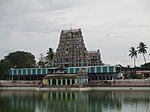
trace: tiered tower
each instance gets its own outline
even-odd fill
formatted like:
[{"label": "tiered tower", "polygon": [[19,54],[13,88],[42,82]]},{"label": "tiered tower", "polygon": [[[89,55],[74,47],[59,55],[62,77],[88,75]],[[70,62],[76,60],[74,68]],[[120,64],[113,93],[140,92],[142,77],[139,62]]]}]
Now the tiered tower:
[{"label": "tiered tower", "polygon": [[95,66],[102,65],[101,55],[99,50],[95,51],[89,51],[88,54],[88,65],[91,66]]},{"label": "tiered tower", "polygon": [[71,67],[78,66],[84,66],[88,65],[87,57],[88,52],[85,46],[82,34],[81,29],[74,29],[72,30],[62,30],[60,37],[59,43],[58,47],[54,56],[54,66],[57,67],[68,67],[73,66]]},{"label": "tiered tower", "polygon": [[88,52],[85,46],[83,38],[81,29],[71,29],[69,30],[62,30],[60,37],[59,44],[57,49],[55,53],[54,52],[53,65],[55,67],[62,67],[62,68],[66,67],[70,67],[85,66],[90,66],[101,65],[102,63],[100,56],[100,54],[99,50],[92,52]]}]

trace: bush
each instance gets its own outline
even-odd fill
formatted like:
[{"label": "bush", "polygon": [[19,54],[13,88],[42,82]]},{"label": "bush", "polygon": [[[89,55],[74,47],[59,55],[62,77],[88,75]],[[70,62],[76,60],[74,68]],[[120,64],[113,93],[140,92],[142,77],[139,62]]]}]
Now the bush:
[{"label": "bush", "polygon": [[130,74],[130,78],[135,79],[143,79],[143,75],[141,74]]}]

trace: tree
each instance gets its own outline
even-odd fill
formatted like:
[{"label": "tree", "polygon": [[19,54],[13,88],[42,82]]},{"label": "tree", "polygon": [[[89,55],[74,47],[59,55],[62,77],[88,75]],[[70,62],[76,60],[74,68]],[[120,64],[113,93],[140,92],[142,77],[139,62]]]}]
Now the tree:
[{"label": "tree", "polygon": [[137,54],[137,50],[133,47],[131,47],[129,51],[130,52],[129,55],[131,58],[134,58],[134,67],[136,67],[136,62]]},{"label": "tree", "polygon": [[3,59],[1,60],[0,61],[0,79],[8,79],[9,77],[9,70],[11,66],[11,62],[10,64],[9,60]]},{"label": "tree", "polygon": [[46,59],[47,66],[52,66],[52,62],[54,54],[53,49],[51,48],[49,48],[47,53],[45,54],[47,54]]},{"label": "tree", "polygon": [[8,54],[10,55],[5,56],[5,59],[9,60],[10,64],[11,62],[11,67],[18,68],[26,68],[35,67],[36,64],[34,63],[36,62],[35,59],[34,55],[30,54],[32,53],[21,51],[17,51],[15,52]]},{"label": "tree", "polygon": [[150,70],[150,62],[148,63],[146,63],[142,65],[141,66],[142,69]]},{"label": "tree", "polygon": [[143,79],[144,78],[142,74],[138,74],[132,73],[131,75],[130,73],[130,78],[135,79]]},{"label": "tree", "polygon": [[138,48],[137,46],[138,52],[139,54],[143,54],[144,61],[146,64],[146,59],[144,54],[148,53],[147,52],[147,48],[148,48],[145,43],[141,42],[140,41]]},{"label": "tree", "polygon": [[45,67],[46,62],[45,59],[45,58],[41,52],[40,57],[38,62],[38,66],[41,67]]}]

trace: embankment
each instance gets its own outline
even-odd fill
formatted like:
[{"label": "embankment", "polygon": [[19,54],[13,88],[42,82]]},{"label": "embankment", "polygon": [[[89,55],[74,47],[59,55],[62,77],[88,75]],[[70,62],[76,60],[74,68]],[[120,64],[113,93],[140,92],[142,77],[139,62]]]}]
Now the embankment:
[{"label": "embankment", "polygon": [[43,88],[39,87],[0,87],[0,90],[15,90],[13,91],[17,90],[24,91],[24,90],[31,91],[29,90],[36,91],[92,91],[99,90],[103,91],[108,90],[140,90],[144,91],[146,90],[150,90],[150,87],[68,87],[70,88],[66,87],[68,88],[62,87],[64,88],[60,87],[51,87],[53,88],[47,87],[41,87]]}]

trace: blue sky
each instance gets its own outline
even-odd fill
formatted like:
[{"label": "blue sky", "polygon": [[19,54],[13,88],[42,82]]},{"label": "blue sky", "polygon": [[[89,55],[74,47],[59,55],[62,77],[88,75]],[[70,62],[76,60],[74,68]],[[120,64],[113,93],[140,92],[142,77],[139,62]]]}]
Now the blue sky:
[{"label": "blue sky", "polygon": [[[45,54],[49,47],[52,47],[55,51],[58,45],[61,30],[67,30],[71,27],[74,29],[81,28],[83,34],[85,45],[88,50],[95,50],[100,49],[102,59],[104,63],[113,65],[117,64],[128,65],[133,65],[133,60],[128,56],[130,47],[137,47],[140,41],[145,42],[148,47],[148,53],[145,58],[150,62],[150,56],[148,55],[150,52],[150,0],[81,0],[43,0],[0,0],[0,59],[12,52],[19,50],[28,51],[35,55],[36,59],[40,58],[40,53]],[[143,63],[143,59],[140,54],[137,59],[137,64],[139,65]]]}]

